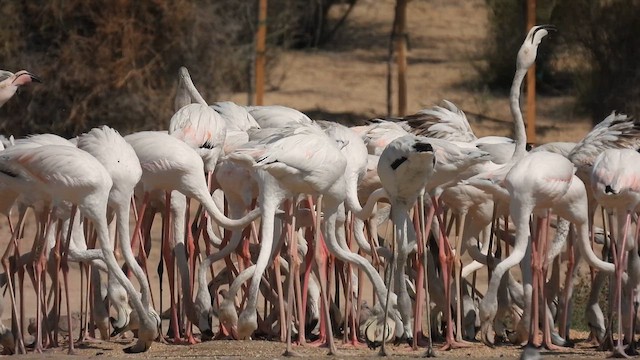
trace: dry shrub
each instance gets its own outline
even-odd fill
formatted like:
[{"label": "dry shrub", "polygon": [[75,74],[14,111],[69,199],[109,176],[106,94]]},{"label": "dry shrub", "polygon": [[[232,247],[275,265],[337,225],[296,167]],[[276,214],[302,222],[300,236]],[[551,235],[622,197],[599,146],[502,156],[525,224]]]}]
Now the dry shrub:
[{"label": "dry shrub", "polygon": [[552,15],[552,21],[556,22],[562,32],[562,39],[569,52],[576,54],[577,65],[574,71],[577,94],[582,108],[592,115],[595,123],[599,122],[614,109],[638,116],[640,112],[640,39],[640,16],[640,1],[603,0],[567,0],[557,2]]},{"label": "dry shrub", "polygon": [[0,23],[0,43],[5,45],[0,51],[0,67],[14,71],[25,67],[43,78],[44,84],[32,86],[0,110],[1,132],[20,135],[35,132],[52,132],[67,136],[75,135],[96,125],[107,124],[125,132],[142,129],[164,129],[171,115],[178,67],[188,66],[199,89],[207,99],[215,99],[219,91],[239,88],[247,79],[247,70],[251,60],[253,9],[233,1],[147,1],[125,0],[110,1],[55,0],[36,2],[0,2],[0,14],[9,21]]},{"label": "dry shrub", "polygon": [[[640,55],[640,2],[617,0],[565,0],[561,1],[539,0],[537,4],[537,23],[550,23],[558,26],[558,33],[543,41],[538,54],[536,73],[539,91],[566,94],[572,92],[577,94],[579,109],[593,117],[595,123],[600,121],[614,109],[636,115],[640,112]],[[490,17],[490,41],[482,47],[487,65],[480,69],[481,82],[492,89],[506,89],[511,85],[516,54],[523,38],[524,24],[524,2],[508,0],[486,0]]]},{"label": "dry shrub", "polygon": [[[125,133],[135,130],[165,128],[172,114],[178,67],[187,66],[198,88],[206,99],[216,100],[220,91],[240,91],[248,88],[253,52],[253,36],[257,19],[257,1],[215,0],[192,1],[188,0],[124,0],[102,1],[72,0],[45,0],[41,1],[0,1],[0,68],[12,71],[27,69],[42,77],[44,84],[31,86],[0,109],[0,133],[19,135],[42,132],[52,132],[70,137],[98,125],[107,124]],[[326,14],[331,6],[341,0],[269,0],[268,41],[272,44],[307,46],[319,42],[321,38],[309,33],[318,26],[326,33]],[[278,52],[270,45],[268,51],[269,65]]]}]

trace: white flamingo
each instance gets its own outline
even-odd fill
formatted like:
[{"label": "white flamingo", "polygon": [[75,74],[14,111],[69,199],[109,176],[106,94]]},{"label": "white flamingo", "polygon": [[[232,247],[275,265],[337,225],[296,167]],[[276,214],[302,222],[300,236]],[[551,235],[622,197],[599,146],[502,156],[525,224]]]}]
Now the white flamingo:
[{"label": "white flamingo", "polygon": [[[615,264],[616,282],[614,302],[618,316],[618,331],[619,337],[614,349],[614,356],[624,356],[625,352],[622,342],[623,335],[622,328],[622,278],[628,257],[630,254],[629,263],[637,256],[637,245],[635,237],[629,238],[631,217],[640,203],[640,173],[636,165],[640,159],[640,154],[631,149],[607,149],[599,155],[594,164],[591,176],[591,182],[594,196],[600,205],[608,211],[614,212],[617,218],[617,226],[614,239],[616,245],[611,247],[615,250],[617,260]],[[638,284],[629,285],[633,287]]]},{"label": "white flamingo", "polygon": [[45,189],[55,201],[68,201],[76,205],[83,215],[94,223],[97,233],[97,237],[109,270],[126,290],[138,314],[142,314],[141,325],[138,334],[138,343],[124,350],[128,352],[140,352],[148,350],[152,342],[158,335],[159,319],[155,313],[149,311],[149,304],[141,301],[135,289],[119,267],[109,246],[107,223],[107,206],[109,194],[113,183],[106,169],[93,157],[87,153],[74,147],[49,145],[34,149],[19,149],[3,152],[0,158],[0,164],[3,180],[13,183],[19,187],[25,182],[30,182]]}]

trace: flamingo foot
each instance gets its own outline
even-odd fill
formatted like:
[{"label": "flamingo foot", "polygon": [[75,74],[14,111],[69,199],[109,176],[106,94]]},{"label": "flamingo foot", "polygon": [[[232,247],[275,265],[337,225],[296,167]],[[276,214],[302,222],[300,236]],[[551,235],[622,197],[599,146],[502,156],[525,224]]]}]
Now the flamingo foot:
[{"label": "flamingo foot", "polygon": [[481,325],[481,332],[480,337],[482,342],[486,345],[492,348],[496,347],[495,346],[495,334],[493,331],[492,326],[490,321],[487,321]]},{"label": "flamingo foot", "polygon": [[422,357],[431,358],[436,357],[436,354],[431,344],[430,343],[427,347],[427,349],[423,355],[422,356]]},{"label": "flamingo foot", "polygon": [[609,357],[610,358],[630,358],[630,356],[626,354],[625,349],[621,347],[623,346],[621,344],[616,346],[615,346],[612,353]]},{"label": "flamingo foot", "polygon": [[174,344],[181,345],[194,345],[200,342],[192,336],[194,335],[191,335],[184,338],[185,339],[179,338],[181,339],[174,340]]},{"label": "flamingo foot", "polygon": [[589,334],[588,338],[586,339],[586,343],[593,346],[598,347],[599,347],[603,339],[599,339],[597,335],[596,336],[597,332],[592,329]]},{"label": "flamingo foot", "polygon": [[353,338],[346,342],[348,344],[356,348],[364,348],[367,346],[366,343],[363,342],[356,338]]},{"label": "flamingo foot", "polygon": [[[452,339],[445,342],[445,344],[439,349],[442,351],[448,351],[454,349],[458,349],[471,347],[473,345],[472,344],[465,342],[459,342],[457,341]],[[488,346],[493,347],[493,344]]]},{"label": "flamingo foot", "polygon": [[90,336],[89,334],[85,334],[78,340],[77,344],[79,345],[90,344],[98,343],[102,341],[103,340]]},{"label": "flamingo foot", "polygon": [[319,336],[316,340],[309,342],[307,342],[307,345],[314,347],[323,347],[328,345],[327,342],[326,336]]},{"label": "flamingo foot", "polygon": [[597,349],[599,351],[610,351],[614,349],[614,343],[613,338],[611,333],[608,329],[603,339]]},{"label": "flamingo foot", "polygon": [[547,350],[552,351],[559,351],[563,348],[552,343],[552,341],[548,342],[546,341],[542,341],[544,342],[540,345],[543,347]]},{"label": "flamingo foot", "polygon": [[551,335],[551,342],[555,345],[562,347],[571,348],[575,347],[575,343],[571,340],[562,338],[558,333],[554,332]]},{"label": "flamingo foot", "polygon": [[152,343],[151,341],[144,341],[138,340],[135,344],[131,346],[124,349],[123,351],[130,354],[133,353],[139,353],[146,352],[150,347]]}]

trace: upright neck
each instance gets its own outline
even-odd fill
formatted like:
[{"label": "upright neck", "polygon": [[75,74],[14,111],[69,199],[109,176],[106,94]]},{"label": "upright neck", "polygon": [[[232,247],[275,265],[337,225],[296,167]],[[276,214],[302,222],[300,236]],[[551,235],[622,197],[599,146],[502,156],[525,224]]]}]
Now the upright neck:
[{"label": "upright neck", "polygon": [[510,108],[514,122],[514,133],[516,144],[512,159],[515,160],[522,158],[526,152],[526,134],[524,122],[520,106],[520,96],[522,83],[527,72],[527,69],[517,69],[513,81],[510,93]]}]

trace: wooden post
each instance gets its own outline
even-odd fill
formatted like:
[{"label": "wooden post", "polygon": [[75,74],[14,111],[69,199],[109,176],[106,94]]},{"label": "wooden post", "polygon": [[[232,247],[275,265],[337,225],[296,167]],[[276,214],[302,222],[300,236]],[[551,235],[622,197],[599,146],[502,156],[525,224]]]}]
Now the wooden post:
[{"label": "wooden post", "polygon": [[[536,144],[537,141],[536,136],[536,130],[535,126],[536,120],[536,95],[535,62],[529,69],[527,75],[527,93],[526,116],[526,130],[527,142],[530,144]],[[525,33],[529,31],[536,23],[536,0],[526,0],[527,2],[526,14],[527,18],[527,27]]]},{"label": "wooden post", "polygon": [[255,76],[255,87],[256,105],[264,105],[265,68],[266,34],[267,4],[267,0],[259,0],[258,27],[257,26],[256,41]]},{"label": "wooden post", "polygon": [[395,9],[397,30],[396,33],[397,59],[398,73],[397,72],[398,86],[398,116],[405,116],[407,109],[407,80],[406,78],[407,62],[406,55],[407,51],[406,16],[406,12],[407,0],[397,0]]}]

